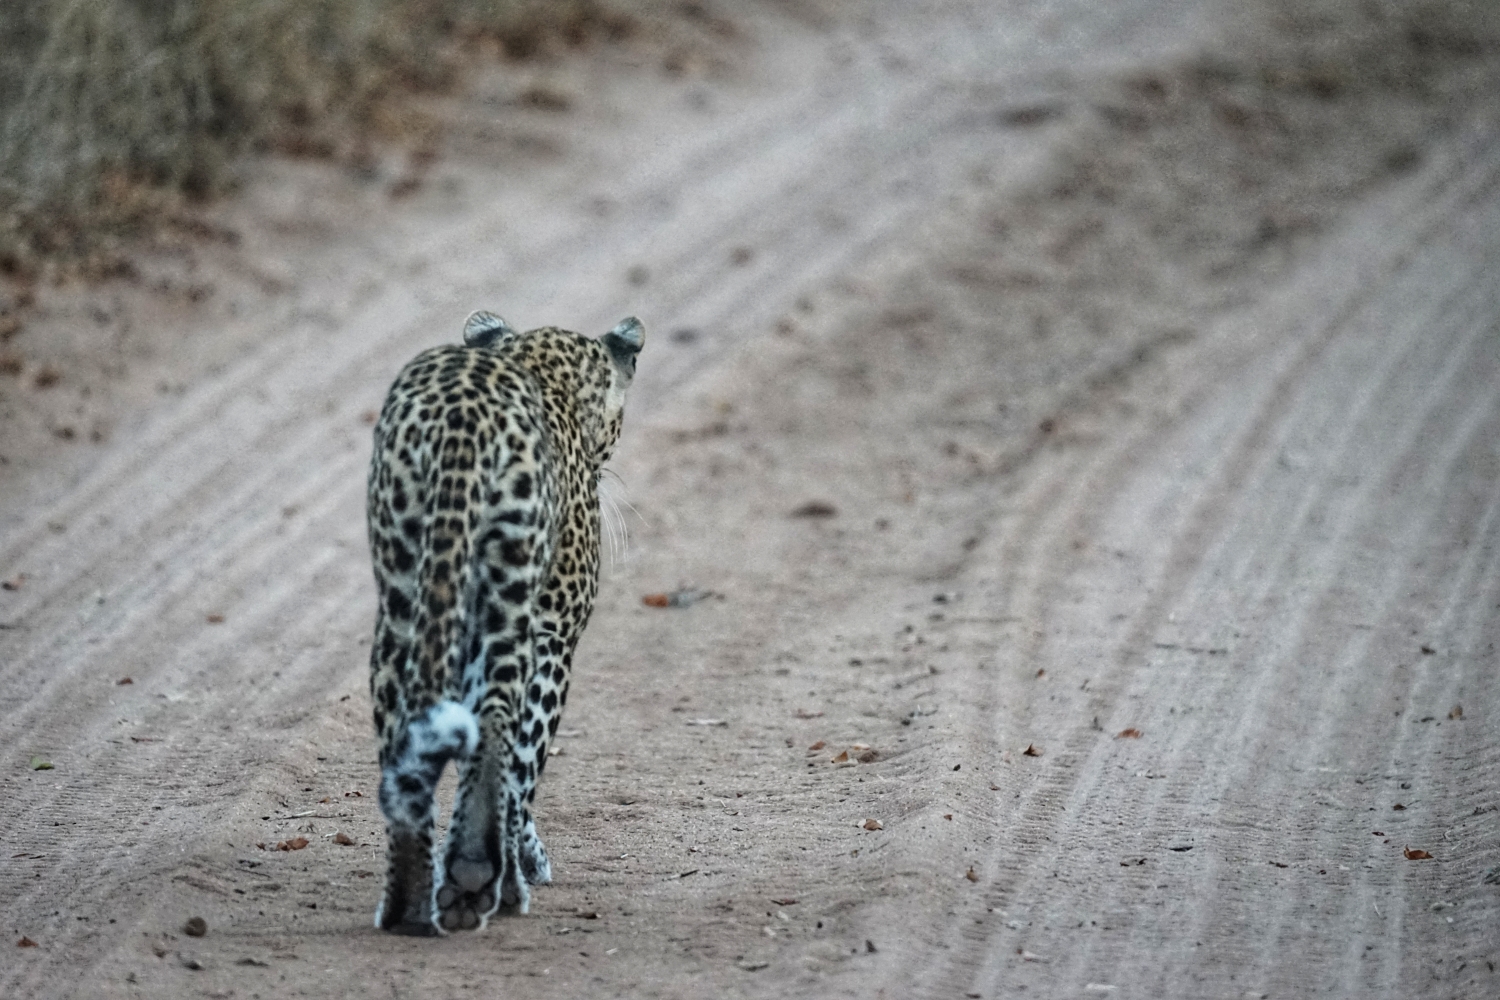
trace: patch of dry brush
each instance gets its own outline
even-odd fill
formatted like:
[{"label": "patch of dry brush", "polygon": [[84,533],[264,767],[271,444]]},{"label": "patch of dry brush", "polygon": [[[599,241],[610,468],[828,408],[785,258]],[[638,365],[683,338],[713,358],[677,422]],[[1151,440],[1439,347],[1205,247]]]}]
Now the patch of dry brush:
[{"label": "patch of dry brush", "polygon": [[383,109],[397,94],[450,86],[475,42],[514,57],[530,56],[552,44],[573,44],[629,31],[628,16],[599,0],[30,0],[0,4],[0,272],[28,274],[45,261],[63,261],[88,273],[110,268],[118,243],[188,199],[208,196],[232,183],[232,159],[248,149],[276,149],[301,154],[338,155],[380,131]]}]

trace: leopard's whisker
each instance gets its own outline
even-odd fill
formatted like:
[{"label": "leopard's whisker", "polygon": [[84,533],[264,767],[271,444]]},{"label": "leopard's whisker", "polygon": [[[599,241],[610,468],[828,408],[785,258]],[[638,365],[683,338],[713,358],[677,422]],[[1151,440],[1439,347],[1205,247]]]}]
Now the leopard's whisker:
[{"label": "leopard's whisker", "polygon": [[611,468],[601,468],[601,476],[607,475],[614,481],[615,485],[612,489],[612,497],[614,501],[635,516],[637,520],[644,523],[644,519],[637,509],[628,501],[628,487],[621,476]]},{"label": "leopard's whisker", "polygon": [[[618,566],[623,560],[628,548],[628,526],[622,510],[622,506],[639,515],[623,496],[623,481],[610,470],[602,470],[597,480],[601,514],[601,523],[606,549],[611,567]],[[608,479],[604,474],[609,473]]]}]

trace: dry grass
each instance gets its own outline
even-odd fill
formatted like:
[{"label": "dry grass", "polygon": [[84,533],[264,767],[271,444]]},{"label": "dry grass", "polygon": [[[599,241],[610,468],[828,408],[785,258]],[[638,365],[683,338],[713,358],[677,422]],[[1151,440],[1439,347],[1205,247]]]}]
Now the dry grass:
[{"label": "dry grass", "polygon": [[449,86],[476,41],[515,57],[528,57],[552,44],[569,45],[629,31],[630,20],[601,0],[33,0],[0,4],[0,272],[26,275],[49,263],[97,274],[117,265],[121,243],[140,233],[147,222],[176,214],[187,201],[212,195],[232,183],[234,158],[248,149],[277,149],[301,154],[338,155],[379,129],[380,109],[405,92]]}]

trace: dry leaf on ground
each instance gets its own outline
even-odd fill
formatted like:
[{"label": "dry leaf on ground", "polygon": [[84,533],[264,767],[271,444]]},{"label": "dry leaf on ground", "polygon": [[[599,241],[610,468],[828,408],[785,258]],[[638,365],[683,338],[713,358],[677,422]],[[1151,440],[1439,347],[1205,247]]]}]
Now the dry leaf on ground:
[{"label": "dry leaf on ground", "polygon": [[798,901],[797,899],[789,897],[784,897],[782,898],[772,898],[770,901],[779,906],[788,906],[795,905]]},{"label": "dry leaf on ground", "polygon": [[807,748],[809,752],[813,752],[821,750],[826,746],[826,742],[822,740],[818,740]]},{"label": "dry leaf on ground", "polygon": [[334,835],[332,839],[334,843],[343,846],[357,846],[357,841],[345,833],[341,831]]},{"label": "dry leaf on ground", "polygon": [[294,851],[303,849],[307,847],[310,841],[307,838],[300,836],[278,842],[275,849],[279,851]]},{"label": "dry leaf on ground", "polygon": [[39,756],[33,756],[30,761],[30,768],[37,771],[54,769],[53,763]]},{"label": "dry leaf on ground", "polygon": [[1449,712],[1448,717],[1449,719],[1454,720],[1461,719],[1463,715],[1463,709],[1461,704],[1455,704]]},{"label": "dry leaf on ground", "polygon": [[694,587],[683,587],[669,593],[653,593],[642,596],[642,602],[645,606],[660,608],[688,608],[711,597],[721,596],[710,590]]},{"label": "dry leaf on ground", "polygon": [[1434,856],[1425,850],[1406,847],[1403,852],[1407,860],[1418,860],[1433,859]]},{"label": "dry leaf on ground", "polygon": [[883,829],[883,825],[879,820],[873,819],[866,819],[863,824],[863,828],[868,831],[877,831]]},{"label": "dry leaf on ground", "polygon": [[23,936],[17,943],[17,947],[38,947],[38,943],[26,936]]},{"label": "dry leaf on ground", "polygon": [[125,676],[116,681],[116,685],[120,686],[130,685],[134,684],[132,676]]},{"label": "dry leaf on ground", "polygon": [[222,624],[225,620],[225,616],[221,613],[214,612],[206,615],[205,618],[206,622],[210,624]]},{"label": "dry leaf on ground", "polygon": [[965,873],[965,878],[972,882],[978,882],[979,877],[973,866],[970,866]]},{"label": "dry leaf on ground", "polygon": [[843,751],[831,760],[832,763],[844,763],[849,762],[850,759],[847,751]]},{"label": "dry leaf on ground", "polygon": [[837,516],[837,509],[833,504],[819,500],[810,500],[791,511],[791,516],[796,517],[823,518]]},{"label": "dry leaf on ground", "polygon": [[1117,739],[1122,738],[1138,739],[1142,737],[1143,733],[1138,728],[1130,727],[1119,732],[1116,737]]},{"label": "dry leaf on ground", "polygon": [[1022,751],[1023,755],[1031,757],[1039,757],[1043,755],[1043,749],[1033,744],[1029,743],[1026,748]]}]

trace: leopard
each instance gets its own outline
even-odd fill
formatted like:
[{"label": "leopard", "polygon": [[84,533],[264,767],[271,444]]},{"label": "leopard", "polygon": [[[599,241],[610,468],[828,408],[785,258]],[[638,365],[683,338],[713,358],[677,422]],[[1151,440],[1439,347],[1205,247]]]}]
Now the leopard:
[{"label": "leopard", "polygon": [[[374,925],[395,935],[432,936],[483,928],[496,913],[527,914],[531,887],[551,882],[551,863],[532,816],[536,790],[567,700],[575,648],[591,616],[598,590],[601,520],[598,480],[616,445],[645,330],[633,316],[596,338],[551,326],[520,332],[492,311],[480,310],[466,319],[462,341],[419,352],[397,375],[375,423],[367,493],[367,526],[378,599],[370,659],[370,691],[379,750],[379,805],[386,822],[386,874]],[[435,839],[436,789],[450,760],[458,771],[451,816],[442,844]]]}]

